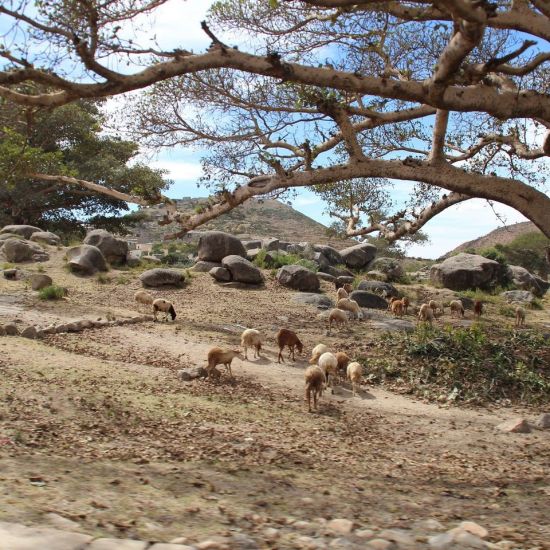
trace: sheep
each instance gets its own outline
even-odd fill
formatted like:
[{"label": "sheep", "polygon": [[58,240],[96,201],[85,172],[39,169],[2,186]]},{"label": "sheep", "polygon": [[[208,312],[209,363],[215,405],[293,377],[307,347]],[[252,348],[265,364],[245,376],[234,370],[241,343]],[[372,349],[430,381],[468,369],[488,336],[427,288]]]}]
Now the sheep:
[{"label": "sheep", "polygon": [[247,351],[248,347],[254,347],[254,358],[260,357],[260,351],[262,346],[261,335],[259,331],[255,329],[246,329],[241,336],[241,345],[244,349],[244,357],[247,361]]},{"label": "sheep", "polygon": [[208,363],[207,371],[210,378],[214,372],[219,373],[215,367],[219,364],[224,364],[224,365],[232,378],[233,376],[231,369],[231,362],[236,357],[244,361],[244,357],[240,351],[240,350],[223,349],[219,347],[214,347],[209,350],[207,357]]},{"label": "sheep", "polygon": [[343,324],[348,321],[348,317],[347,312],[337,308],[330,310],[328,318],[329,322],[329,333],[332,327],[332,323],[334,322],[338,324]]},{"label": "sheep", "polygon": [[340,377],[340,378],[345,377],[345,375],[346,369],[351,360],[349,356],[344,352],[338,352],[335,354],[337,361],[337,371]]},{"label": "sheep", "polygon": [[462,302],[459,300],[454,300],[449,303],[451,313],[452,317],[455,312],[459,314],[462,317],[464,317],[464,308]]},{"label": "sheep", "polygon": [[305,399],[308,404],[308,411],[312,413],[311,404],[311,396],[313,395],[314,410],[317,410],[317,397],[322,396],[323,386],[325,376],[322,370],[317,366],[309,366],[305,372]]},{"label": "sheep", "polygon": [[390,297],[388,304],[387,311],[391,311],[392,309],[392,305],[394,301],[400,300],[396,297]]},{"label": "sheep", "polygon": [[483,304],[480,300],[476,300],[474,303],[474,317],[478,319],[480,318],[482,313],[483,313]]},{"label": "sheep", "polygon": [[157,314],[160,310],[165,313],[165,320],[167,320],[169,314],[173,321],[176,317],[176,313],[173,305],[170,301],[160,298],[156,299],[152,302],[153,310],[154,321],[157,321]]},{"label": "sheep", "polygon": [[408,313],[408,308],[410,304],[409,298],[405,296],[401,299],[401,301],[403,305],[403,311],[405,315]]},{"label": "sheep", "polygon": [[395,317],[402,317],[404,308],[403,306],[403,302],[400,300],[394,300],[391,304],[391,310]]},{"label": "sheep", "polygon": [[524,326],[526,313],[524,308],[520,306],[517,306],[515,310],[515,327]]},{"label": "sheep", "polygon": [[337,291],[337,301],[344,298],[348,298],[349,296],[347,292],[344,288],[339,288]]},{"label": "sheep", "polygon": [[353,290],[353,286],[349,283],[343,283],[337,280],[334,282],[336,290],[343,288],[349,295]]},{"label": "sheep", "polygon": [[336,307],[338,309],[351,312],[354,317],[357,316],[358,320],[363,318],[363,314],[359,305],[356,301],[348,298],[344,298],[339,300],[338,301]]},{"label": "sheep", "polygon": [[433,300],[430,300],[428,304],[433,311],[435,317],[436,315],[439,310],[442,314],[444,314],[444,307],[441,303],[436,301],[432,299]]},{"label": "sheep", "polygon": [[154,300],[153,296],[149,293],[143,290],[138,290],[134,295],[134,300],[140,304],[147,306],[151,306]]},{"label": "sheep", "polygon": [[428,305],[430,304],[423,304],[420,308],[418,316],[421,321],[429,322],[431,325],[434,318],[434,314],[433,309]]},{"label": "sheep", "polygon": [[326,378],[327,386],[332,386],[331,376],[336,376],[338,367],[338,361],[336,357],[333,353],[329,352],[325,352],[319,357],[318,361],[318,365],[324,373]]},{"label": "sheep", "polygon": [[295,348],[297,348],[300,355],[303,350],[303,344],[299,339],[295,332],[282,328],[284,329],[280,329],[276,336],[276,340],[279,348],[278,363],[284,360],[282,352],[285,346],[288,346],[289,350],[289,359],[291,355],[294,362],[295,360]]},{"label": "sheep", "polygon": [[349,380],[350,380],[352,384],[352,388],[353,396],[357,395],[356,387],[360,385],[362,379],[362,375],[363,371],[362,366],[357,362],[351,362],[347,367],[347,376]]},{"label": "sheep", "polygon": [[316,364],[320,356],[324,353],[329,351],[329,349],[326,345],[322,344],[319,344],[313,348],[311,357],[308,363],[313,365]]}]

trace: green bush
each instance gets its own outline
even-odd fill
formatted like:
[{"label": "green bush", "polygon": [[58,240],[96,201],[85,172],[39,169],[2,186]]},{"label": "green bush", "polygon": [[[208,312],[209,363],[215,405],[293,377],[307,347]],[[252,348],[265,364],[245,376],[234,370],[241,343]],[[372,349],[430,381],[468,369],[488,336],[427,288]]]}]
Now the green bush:
[{"label": "green bush", "polygon": [[59,300],[63,298],[66,294],[66,290],[62,287],[55,285],[50,285],[39,290],[38,295],[41,300]]},{"label": "green bush", "polygon": [[504,253],[500,250],[494,247],[490,247],[481,251],[480,255],[484,257],[498,262],[503,265],[507,265],[508,263],[507,259]]},{"label": "green bush", "polygon": [[277,269],[286,265],[300,265],[314,272],[318,271],[318,266],[314,261],[304,258],[296,254],[280,254],[276,252],[270,251],[268,256],[268,251],[261,249],[254,260],[254,264],[258,267],[265,269]]},{"label": "green bush", "polygon": [[99,284],[107,284],[111,282],[111,278],[107,275],[103,273],[98,273],[96,276],[96,282]]}]

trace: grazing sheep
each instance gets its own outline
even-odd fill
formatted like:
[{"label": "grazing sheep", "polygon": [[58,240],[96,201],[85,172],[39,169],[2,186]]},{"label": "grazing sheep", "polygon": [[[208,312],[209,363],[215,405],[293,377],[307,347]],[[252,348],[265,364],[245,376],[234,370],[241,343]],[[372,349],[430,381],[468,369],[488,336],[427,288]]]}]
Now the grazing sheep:
[{"label": "grazing sheep", "polygon": [[241,345],[244,349],[244,358],[248,359],[247,355],[247,351],[248,347],[254,347],[254,358],[260,357],[260,351],[262,346],[261,335],[259,331],[255,329],[246,329],[241,336]]},{"label": "grazing sheep", "polygon": [[353,286],[349,283],[343,283],[337,280],[334,282],[336,290],[343,288],[349,295],[353,290]]},{"label": "grazing sheep", "polygon": [[341,300],[339,299],[347,298],[349,297],[348,292],[343,288],[339,288],[337,291],[337,301]]},{"label": "grazing sheep", "polygon": [[402,317],[403,315],[404,308],[403,306],[403,302],[400,300],[394,300],[391,304],[391,310],[394,316],[397,317]]},{"label": "grazing sheep", "polygon": [[134,298],[137,303],[143,305],[150,306],[152,305],[154,300],[153,296],[149,293],[143,290],[139,290],[134,294]]},{"label": "grazing sheep", "polygon": [[154,321],[157,321],[157,315],[159,311],[164,312],[165,314],[165,320],[167,320],[169,314],[173,321],[176,317],[176,313],[172,302],[166,300],[161,298],[158,299],[156,299],[152,302],[153,310]]},{"label": "grazing sheep", "polygon": [[356,388],[361,384],[363,371],[362,366],[357,362],[351,362],[347,367],[347,376],[349,380],[350,380],[352,384],[352,388],[353,396],[357,394]]},{"label": "grazing sheep", "polygon": [[418,316],[421,321],[428,322],[429,322],[431,325],[434,318],[434,313],[433,308],[430,307],[429,304],[423,304],[420,308]]},{"label": "grazing sheep", "polygon": [[443,313],[444,315],[444,308],[442,304],[441,303],[434,300],[430,300],[428,304],[431,309],[433,310],[434,316],[437,316],[438,311],[440,311],[442,315]]},{"label": "grazing sheep", "polygon": [[325,345],[323,344],[319,344],[313,348],[311,357],[308,363],[313,365],[318,363],[317,362],[320,356],[324,353],[329,352],[329,348]]},{"label": "grazing sheep", "polygon": [[289,359],[291,355],[294,362],[295,360],[295,348],[297,348],[300,355],[303,350],[303,345],[296,334],[296,333],[287,329],[280,329],[276,336],[276,340],[279,348],[278,363],[284,360],[282,352],[286,345],[289,349]]},{"label": "grazing sheep", "polygon": [[408,307],[410,306],[410,302],[408,297],[404,296],[401,300],[401,301],[403,305],[403,311],[405,315],[408,313]]},{"label": "grazing sheep", "polygon": [[459,314],[459,316],[464,317],[464,308],[462,302],[459,300],[454,300],[450,302],[450,309],[452,317],[455,312]]},{"label": "grazing sheep", "polygon": [[483,304],[480,300],[476,300],[474,303],[474,317],[478,319],[480,318],[482,313],[483,313]]},{"label": "grazing sheep", "polygon": [[524,308],[520,306],[517,306],[515,310],[515,327],[524,326],[526,313]]},{"label": "grazing sheep", "polygon": [[338,301],[336,307],[338,309],[351,312],[354,318],[356,315],[358,319],[363,319],[363,314],[361,309],[356,301],[348,298],[344,298],[339,300]]},{"label": "grazing sheep", "polygon": [[305,372],[305,399],[308,404],[308,411],[312,413],[311,404],[311,396],[313,395],[314,410],[317,410],[317,397],[322,396],[323,386],[325,376],[322,370],[317,366],[309,366]]},{"label": "grazing sheep", "polygon": [[348,317],[347,312],[340,309],[335,308],[330,311],[328,316],[329,324],[329,333],[331,329],[333,321],[337,324],[343,324],[348,321]]},{"label": "grazing sheep", "polygon": [[390,297],[389,301],[388,302],[388,306],[387,311],[391,311],[392,309],[392,305],[395,301],[400,300],[396,297]]},{"label": "grazing sheep", "polygon": [[326,352],[320,356],[318,360],[318,365],[324,373],[326,378],[327,386],[332,386],[331,376],[336,376],[338,367],[338,361],[336,357],[332,352]]},{"label": "grazing sheep", "polygon": [[221,364],[225,366],[231,377],[233,377],[231,369],[231,363],[234,358],[237,357],[242,360],[245,360],[240,350],[223,349],[219,347],[214,347],[209,350],[207,357],[208,361],[207,373],[209,378],[215,372],[217,373],[216,365]]},{"label": "grazing sheep", "polygon": [[344,352],[338,352],[335,354],[337,361],[337,371],[340,378],[345,378],[346,369],[351,360],[349,356]]}]

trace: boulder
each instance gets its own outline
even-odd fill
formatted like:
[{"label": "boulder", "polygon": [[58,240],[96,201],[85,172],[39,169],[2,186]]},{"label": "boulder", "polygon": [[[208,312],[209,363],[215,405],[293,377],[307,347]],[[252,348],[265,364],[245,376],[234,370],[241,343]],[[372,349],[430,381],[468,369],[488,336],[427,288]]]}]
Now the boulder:
[{"label": "boulder", "polygon": [[353,273],[347,269],[343,268],[337,268],[333,266],[330,266],[326,268],[326,272],[331,275],[332,275],[337,278],[338,277],[343,276],[354,277]]},{"label": "boulder", "polygon": [[260,240],[250,240],[246,241],[242,241],[243,247],[244,245],[245,250],[260,249],[261,249],[262,245],[262,241]]},{"label": "boulder", "polygon": [[2,233],[4,234],[0,234],[0,248],[4,245],[5,241],[12,238],[19,239],[23,239],[23,237],[22,236],[10,233]]},{"label": "boulder", "polygon": [[351,293],[350,298],[354,300],[358,303],[360,307],[364,307],[374,309],[381,309],[386,310],[388,306],[387,301],[379,295],[369,292],[362,290],[356,290]]},{"label": "boulder", "polygon": [[315,252],[313,256],[313,261],[316,262],[320,269],[325,269],[325,270],[330,267],[330,262],[326,256],[323,253],[319,252]]},{"label": "boulder", "polygon": [[105,230],[101,229],[96,229],[87,234],[83,242],[86,244],[97,247],[102,253],[106,261],[112,264],[116,265],[125,264],[128,252],[128,243],[124,240],[116,237]]},{"label": "boulder", "polygon": [[31,285],[32,290],[39,290],[48,286],[52,285],[53,281],[51,277],[45,274],[36,273],[31,275],[29,279],[30,279]]},{"label": "boulder", "polygon": [[16,263],[28,261],[39,262],[46,261],[50,258],[48,254],[39,244],[23,239],[11,238],[4,241],[3,253],[7,261]]},{"label": "boulder", "polygon": [[293,300],[295,302],[314,305],[319,309],[328,309],[334,307],[334,302],[327,296],[322,294],[314,293],[307,293],[299,293],[294,295]]},{"label": "boulder", "polygon": [[534,294],[526,290],[513,290],[511,291],[506,291],[501,293],[500,295],[506,302],[511,303],[526,303],[530,304],[536,299]]},{"label": "boulder", "polygon": [[350,268],[361,269],[366,267],[375,257],[377,249],[374,245],[366,243],[355,245],[344,249],[339,252],[346,266]]},{"label": "boulder", "polygon": [[550,413],[542,413],[536,421],[535,423],[535,427],[539,429],[550,429]]},{"label": "boulder", "polygon": [[319,279],[334,283],[333,282],[337,279],[336,278],[335,276],[328,273],[322,272],[323,271],[318,271],[316,274]]},{"label": "boulder", "polygon": [[390,283],[385,282],[377,281],[364,280],[359,283],[357,290],[361,290],[379,294],[387,298],[392,297],[398,297],[399,295],[398,290]]},{"label": "boulder", "polygon": [[215,267],[222,267],[222,266],[221,262],[217,262],[203,261],[199,260],[193,265],[191,269],[196,272],[208,272]]},{"label": "boulder", "polygon": [[185,282],[185,275],[179,270],[167,268],[154,268],[143,272],[140,276],[140,280],[144,287],[153,287],[153,288],[166,286],[179,287],[183,286]]},{"label": "boulder", "polygon": [[262,248],[263,248],[269,251],[275,251],[279,249],[279,239],[271,237],[269,238],[263,239],[262,244]]},{"label": "boulder", "polygon": [[226,282],[231,280],[231,272],[227,269],[223,267],[213,267],[208,273],[216,280],[222,282]]},{"label": "boulder", "polygon": [[505,282],[507,274],[506,267],[495,261],[478,255],[464,253],[460,253],[445,260],[442,263],[432,266],[430,272],[430,279],[433,284],[440,285],[453,290],[461,290],[481,288],[482,289],[489,289]]},{"label": "boulder", "polygon": [[508,265],[508,274],[513,283],[520,289],[523,290],[530,291],[538,297],[542,297],[550,287],[550,282],[543,280],[543,279],[532,274],[526,269],[520,266]]},{"label": "boulder", "polygon": [[5,336],[6,334],[6,333],[5,329],[3,325],[0,325],[0,336]]},{"label": "boulder", "polygon": [[397,260],[393,258],[384,257],[380,257],[373,260],[369,267],[376,271],[383,273],[386,277],[388,281],[397,281],[403,277],[404,273],[401,263]]},{"label": "boulder", "polygon": [[149,262],[155,264],[160,264],[162,263],[160,259],[154,256],[150,255],[142,255],[141,258],[141,260],[145,262]]},{"label": "boulder", "polygon": [[506,421],[496,426],[496,429],[508,433],[530,433],[531,431],[528,423],[525,419],[517,418],[512,420]]},{"label": "boulder", "polygon": [[226,257],[232,255],[240,256],[246,259],[246,251],[243,245],[239,239],[229,234],[218,231],[209,231],[202,234],[199,240],[198,247],[198,259],[211,262],[221,262]]},{"label": "boulder", "polygon": [[232,280],[238,282],[248,284],[261,284],[263,281],[263,277],[260,270],[248,260],[238,255],[228,255],[222,259],[222,266],[228,270],[231,274]]},{"label": "boulder", "polygon": [[37,329],[33,326],[29,326],[22,330],[22,331],[20,335],[25,338],[32,339],[36,339],[37,337]]},{"label": "boulder", "polygon": [[44,232],[41,228],[29,225],[7,225],[0,230],[0,234],[9,233],[21,236],[25,239],[30,239],[33,233],[38,232]]},{"label": "boulder", "polygon": [[46,244],[55,246],[56,245],[60,245],[61,241],[60,237],[55,234],[51,232],[45,231],[38,231],[31,234],[30,240],[36,242],[41,242]]},{"label": "boulder", "polygon": [[315,244],[313,247],[315,251],[321,253],[327,260],[329,264],[333,266],[345,263],[340,253],[334,248],[327,245]]},{"label": "boulder", "polygon": [[292,244],[290,242],[284,241],[279,241],[279,250],[288,251],[288,247]]},{"label": "boulder", "polygon": [[251,261],[254,261],[260,252],[261,250],[261,248],[255,248],[251,249],[247,249],[247,259]]},{"label": "boulder", "polygon": [[3,328],[4,328],[5,335],[11,336],[15,336],[19,334],[19,330],[16,324],[14,323],[7,323],[9,324],[5,324]]},{"label": "boulder", "polygon": [[355,278],[356,277],[344,275],[346,276],[338,276],[336,279],[337,282],[343,284],[353,284],[355,280]]},{"label": "boulder", "polygon": [[284,286],[301,291],[312,292],[318,291],[320,287],[320,283],[318,278],[315,273],[304,267],[297,265],[288,265],[280,268],[278,271],[276,276],[279,283]]},{"label": "boulder", "polygon": [[179,376],[182,381],[190,381],[199,378],[207,378],[208,374],[205,368],[201,367],[190,367],[179,370]]},{"label": "boulder", "polygon": [[71,248],[67,250],[66,257],[70,269],[74,272],[85,275],[92,275],[99,271],[107,271],[107,266],[106,261],[102,253],[97,247],[83,243],[82,245]]},{"label": "boulder", "polygon": [[20,270],[17,268],[11,268],[3,270],[3,275],[5,279],[10,280],[19,280],[23,278],[24,278],[24,273]]},{"label": "boulder", "polygon": [[380,271],[376,270],[371,270],[366,273],[366,275],[369,279],[379,281],[385,282],[389,279],[388,278],[386,274]]}]

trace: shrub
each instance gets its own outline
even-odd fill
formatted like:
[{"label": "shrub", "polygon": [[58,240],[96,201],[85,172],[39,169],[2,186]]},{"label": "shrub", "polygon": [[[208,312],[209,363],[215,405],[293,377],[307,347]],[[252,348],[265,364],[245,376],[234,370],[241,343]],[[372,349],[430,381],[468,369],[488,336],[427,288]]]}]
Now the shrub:
[{"label": "shrub", "polygon": [[41,300],[58,300],[62,299],[65,295],[66,291],[63,287],[56,285],[50,285],[39,290],[38,295]]},{"label": "shrub", "polygon": [[99,284],[107,284],[111,282],[111,278],[107,275],[103,273],[98,273],[96,276],[96,282]]},{"label": "shrub", "polygon": [[502,251],[498,250],[494,247],[490,247],[481,251],[480,255],[484,257],[498,262],[503,265],[507,265],[508,263],[507,259],[505,255]]},{"label": "shrub", "polygon": [[316,272],[318,268],[317,264],[313,261],[302,257],[296,254],[278,254],[280,253],[270,251],[268,256],[268,251],[261,249],[254,260],[254,264],[259,267],[265,269],[273,268],[276,269],[286,265],[299,265]]}]

